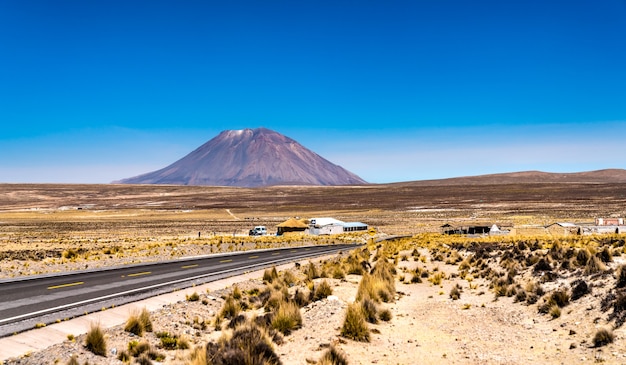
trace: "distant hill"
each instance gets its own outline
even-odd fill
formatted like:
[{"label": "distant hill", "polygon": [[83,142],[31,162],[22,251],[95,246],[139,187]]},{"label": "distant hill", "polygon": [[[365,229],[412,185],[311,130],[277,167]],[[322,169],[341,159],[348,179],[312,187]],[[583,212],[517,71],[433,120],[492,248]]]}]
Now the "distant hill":
[{"label": "distant hill", "polygon": [[409,182],[397,183],[398,185],[405,184],[426,186],[435,185],[489,185],[512,184],[545,183],[626,183],[626,170],[622,169],[606,169],[597,171],[566,173],[553,173],[537,171],[531,171],[491,174],[443,179],[414,181]]},{"label": "distant hill", "polygon": [[224,131],[186,156],[163,169],[114,182],[124,184],[158,184],[220,186],[255,187],[275,185],[318,185],[322,186],[367,184],[363,179],[339,166],[332,163],[304,147],[294,140],[274,131],[263,128],[255,129],[231,130]]}]

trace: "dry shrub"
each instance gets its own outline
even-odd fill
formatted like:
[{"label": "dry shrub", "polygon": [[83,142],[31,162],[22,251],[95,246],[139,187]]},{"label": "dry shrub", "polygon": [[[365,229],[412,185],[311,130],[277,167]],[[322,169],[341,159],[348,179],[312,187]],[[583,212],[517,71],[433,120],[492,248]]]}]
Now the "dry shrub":
[{"label": "dry shrub", "polygon": [[143,354],[136,359],[136,364],[141,365],[153,365],[153,363],[147,354]]},{"label": "dry shrub", "polygon": [[365,298],[370,298],[378,302],[382,301],[387,302],[391,301],[395,292],[395,285],[389,285],[389,283],[384,281],[376,275],[364,274],[358,289],[356,299],[359,301]]},{"label": "dry shrub", "polygon": [[317,363],[319,365],[347,365],[348,363],[346,355],[341,351],[335,348],[332,344],[324,353],[320,359]]},{"label": "dry shrub", "polygon": [[589,275],[601,272],[605,270],[606,270],[606,265],[596,256],[591,256],[591,257],[588,261],[584,269],[584,273],[585,275]]},{"label": "dry shrub", "polygon": [[233,297],[229,296],[225,301],[223,306],[219,314],[220,317],[228,319],[231,319],[235,317],[240,313],[241,309],[240,305],[239,304]]},{"label": "dry shrub", "polygon": [[160,345],[162,348],[171,350],[176,349],[187,349],[190,347],[188,339],[184,337],[180,337],[177,335],[171,335],[167,332],[160,332],[156,333],[156,337],[160,339]]},{"label": "dry shrub", "polygon": [[386,308],[382,310],[378,313],[380,320],[387,322],[391,320],[392,318],[392,312],[388,309]]},{"label": "dry shrub", "polygon": [[434,285],[440,285],[445,276],[443,273],[439,272],[437,272],[429,277],[428,280]]},{"label": "dry shrub", "polygon": [[571,283],[572,290],[571,299],[571,301],[576,300],[587,294],[591,292],[591,289],[583,279],[578,279]]},{"label": "dry shrub", "polygon": [[563,307],[569,304],[569,301],[570,297],[566,289],[560,289],[553,292],[550,297],[550,301],[560,307]]},{"label": "dry shrub", "polygon": [[199,301],[200,297],[198,293],[196,292],[191,293],[193,294],[187,295],[186,296],[186,300],[192,302]]},{"label": "dry shrub", "polygon": [[294,330],[299,329],[302,325],[302,319],[300,311],[300,307],[296,303],[283,301],[280,304],[271,322],[271,326],[275,329],[286,335],[290,334]]},{"label": "dry shrub", "polygon": [[549,310],[549,313],[553,319],[559,318],[561,315],[561,310],[559,306],[555,304],[556,305],[552,305]]},{"label": "dry shrub", "polygon": [[540,272],[551,271],[552,269],[551,265],[549,260],[545,258],[541,258],[534,266],[533,271],[536,272]]},{"label": "dry shrub", "polygon": [[314,301],[318,301],[332,295],[332,289],[326,280],[323,280],[315,289],[313,299]]},{"label": "dry shrub", "polygon": [[263,277],[263,281],[264,281],[268,283],[274,283],[272,282],[276,279],[278,279],[278,274],[276,268],[277,267],[272,267],[272,269],[266,269],[264,272]]},{"label": "dry shrub", "polygon": [[150,316],[150,312],[144,307],[140,313],[139,316],[139,320],[141,324],[143,327],[144,331],[148,332],[152,332],[153,330],[153,325]]},{"label": "dry shrub", "polygon": [[365,272],[364,265],[362,265],[363,260],[358,255],[353,253],[346,259],[347,265],[347,272],[348,274],[357,275],[363,275]]},{"label": "dry shrub", "polygon": [[206,364],[217,365],[230,365],[234,364],[257,365],[278,365],[282,363],[273,348],[267,332],[253,323],[248,323],[237,328],[230,337],[225,335],[219,340],[217,344],[212,342],[206,345]]},{"label": "dry shrub", "polygon": [[124,331],[131,333],[137,336],[143,336],[144,330],[143,324],[141,322],[139,318],[139,314],[136,312],[131,312],[131,313],[125,324]]},{"label": "dry shrub", "polygon": [[341,336],[357,341],[364,342],[370,342],[370,331],[367,325],[361,304],[356,302],[348,306],[341,332]]},{"label": "dry shrub", "polygon": [[592,341],[595,347],[601,347],[613,342],[615,336],[611,330],[604,328],[600,328],[595,334]]},{"label": "dry shrub", "polygon": [[239,314],[239,315],[233,318],[228,324],[228,328],[233,329],[234,329],[243,324],[247,322],[247,317],[243,314]]},{"label": "dry shrub", "polygon": [[576,256],[576,262],[578,266],[583,266],[587,265],[587,263],[591,256],[591,254],[587,248],[582,248],[577,251]]},{"label": "dry shrub", "polygon": [[186,365],[206,365],[208,364],[207,359],[207,352],[205,347],[199,347],[196,347],[190,355],[189,360]]},{"label": "dry shrub", "polygon": [[454,286],[453,287],[450,292],[449,295],[451,299],[456,300],[460,299],[461,295],[461,293],[459,285],[458,284]]},{"label": "dry shrub", "polygon": [[242,297],[242,293],[238,286],[236,284],[233,288],[232,295],[233,299],[238,300],[240,300]]},{"label": "dry shrub", "polygon": [[626,265],[621,265],[617,268],[616,273],[616,287],[618,288],[622,288],[626,287]]},{"label": "dry shrub", "polygon": [[309,262],[309,263],[306,270],[306,275],[308,280],[313,280],[319,278],[320,276],[314,263],[313,262]]},{"label": "dry shrub", "polygon": [[137,357],[144,353],[148,352],[150,349],[150,345],[148,342],[130,341],[128,345],[128,351],[130,355],[130,356]]},{"label": "dry shrub", "polygon": [[89,331],[86,336],[85,342],[85,346],[88,350],[96,355],[102,356],[106,356],[106,348],[107,350],[106,340],[104,336],[104,333],[101,329],[100,324],[96,324],[92,323]]},{"label": "dry shrub", "polygon": [[375,324],[378,323],[378,309],[376,304],[372,299],[368,298],[365,298],[360,301],[361,305],[365,318],[365,320],[369,323]]},{"label": "dry shrub", "polygon": [[291,286],[295,285],[298,281],[296,277],[291,271],[288,270],[283,272],[282,280],[287,286]]},{"label": "dry shrub", "polygon": [[296,289],[296,291],[294,295],[294,301],[298,306],[303,307],[309,304],[310,300],[309,301],[310,294],[306,293],[305,291],[300,289]]},{"label": "dry shrub", "polygon": [[288,293],[286,291],[280,290],[271,290],[270,293],[269,297],[267,299],[264,304],[264,308],[268,311],[276,310],[282,302],[286,301],[288,297]]},{"label": "dry shrub", "polygon": [[345,277],[345,273],[341,267],[342,266],[336,265],[338,266],[335,266],[332,272],[332,277],[335,279],[344,279]]},{"label": "dry shrub", "polygon": [[609,247],[608,246],[604,246],[602,250],[603,251],[598,252],[596,256],[603,262],[606,263],[613,261],[613,255]]}]

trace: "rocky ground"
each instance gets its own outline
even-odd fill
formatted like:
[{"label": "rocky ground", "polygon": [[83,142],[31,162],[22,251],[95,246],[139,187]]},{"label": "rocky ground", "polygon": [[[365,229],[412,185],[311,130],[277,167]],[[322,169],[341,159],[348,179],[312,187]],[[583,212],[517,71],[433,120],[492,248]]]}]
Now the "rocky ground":
[{"label": "rocky ground", "polygon": [[[477,276],[471,280],[458,276],[460,261],[446,263],[433,257],[435,252],[420,248],[420,260],[404,251],[397,263],[396,300],[379,305],[392,311],[392,320],[369,325],[372,335],[370,343],[353,341],[339,336],[347,306],[354,301],[361,276],[348,274],[345,279],[315,279],[317,283],[327,280],[332,288],[332,296],[309,304],[301,309],[303,323],[301,328],[284,337],[281,344],[273,345],[283,364],[299,364],[316,363],[331,344],[343,353],[349,364],[518,364],[626,363],[625,331],[608,318],[608,312],[601,309],[601,301],[615,284],[615,277],[607,269],[606,274],[587,278],[594,290],[563,307],[559,317],[539,313],[537,304],[517,302],[516,297],[504,295],[496,297],[488,279]],[[120,352],[126,350],[132,341],[146,342],[162,356],[153,364],[187,364],[194,348],[219,339],[229,330],[216,330],[213,320],[224,304],[224,298],[235,289],[231,287],[216,291],[199,293],[197,300],[182,300],[151,312],[154,331],[139,337],[124,331],[123,326],[106,329],[107,356],[96,356],[85,348],[85,334],[39,351],[5,361],[7,365],[67,364],[74,355],[80,364],[124,364],[118,358]],[[421,283],[410,283],[409,276],[417,266],[433,274],[444,273],[441,284],[424,279]],[[179,338],[190,348],[166,350],[156,334],[164,332]],[[611,328],[616,340],[605,346],[595,347],[591,339],[600,328]],[[578,272],[569,276],[563,272],[558,279],[544,283],[546,291],[562,287],[570,287],[573,280],[583,274]],[[238,283],[237,288],[243,292],[266,286],[259,278]],[[614,268],[623,263],[622,257],[615,257],[607,266]],[[303,269],[294,267],[289,270],[299,278],[303,278]],[[460,288],[460,297],[455,300],[450,295],[454,287]],[[262,309],[250,309],[249,315],[262,314]],[[520,271],[520,276],[537,274],[529,270]]]}]

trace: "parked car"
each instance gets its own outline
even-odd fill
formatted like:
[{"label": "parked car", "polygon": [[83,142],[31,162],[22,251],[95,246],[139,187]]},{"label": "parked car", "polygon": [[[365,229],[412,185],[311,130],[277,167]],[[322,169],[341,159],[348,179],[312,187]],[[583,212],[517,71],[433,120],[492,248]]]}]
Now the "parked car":
[{"label": "parked car", "polygon": [[262,236],[267,234],[267,231],[265,226],[257,226],[255,227],[249,231],[249,235],[252,236]]}]

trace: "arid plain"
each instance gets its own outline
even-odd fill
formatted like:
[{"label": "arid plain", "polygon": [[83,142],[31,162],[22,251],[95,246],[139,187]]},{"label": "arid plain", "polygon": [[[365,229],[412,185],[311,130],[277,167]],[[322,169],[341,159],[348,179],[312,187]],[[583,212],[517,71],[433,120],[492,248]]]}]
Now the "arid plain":
[{"label": "arid plain", "polygon": [[[0,184],[0,277],[5,278],[101,267],[234,250],[343,241],[369,244],[356,253],[375,267],[382,256],[392,263],[395,292],[392,297],[375,300],[378,315],[388,309],[391,318],[370,323],[370,342],[361,342],[342,334],[347,309],[359,296],[361,275],[349,269],[351,253],[316,263],[320,278],[311,278],[304,269],[308,263],[286,269],[297,279],[286,289],[293,298],[296,289],[313,291],[326,279],[335,297],[308,302],[301,308],[303,323],[272,346],[284,364],[319,363],[330,347],[338,351],[349,364],[476,363],[498,364],[624,362],[626,354],[622,324],[626,308],[621,277],[625,236],[617,235],[556,237],[523,235],[481,238],[448,237],[439,234],[441,225],[497,224],[508,227],[545,226],[555,222],[589,222],[598,217],[626,217],[626,185],[621,181],[583,178],[561,181],[538,181],[537,176],[506,177],[483,180],[460,180],[338,187],[280,186],[256,189],[182,186]],[[213,293],[199,293],[202,300],[181,302],[152,313],[155,331],[172,330],[167,324],[179,323],[191,344],[190,349],[167,350],[155,335],[145,334],[141,337],[165,355],[151,360],[129,357],[126,362],[194,363],[193,349],[223,335],[212,321],[235,289],[231,287]],[[410,237],[381,244],[372,243],[370,233],[314,238],[300,235],[255,240],[244,236],[253,225],[266,225],[272,233],[278,223],[292,217],[332,217],[346,221],[361,221],[376,229],[375,239],[398,235]],[[37,353],[6,361],[12,364],[69,363],[75,354],[79,363],[101,364],[125,363],[115,355],[97,356],[85,349],[85,337],[78,337]],[[121,353],[132,339],[122,327],[107,330],[108,345]],[[262,292],[268,283],[260,278],[243,280],[237,287],[247,293]],[[595,335],[605,328],[613,338],[605,343],[595,343]],[[197,317],[211,324],[200,330]],[[331,275],[337,264],[345,275]]]}]

